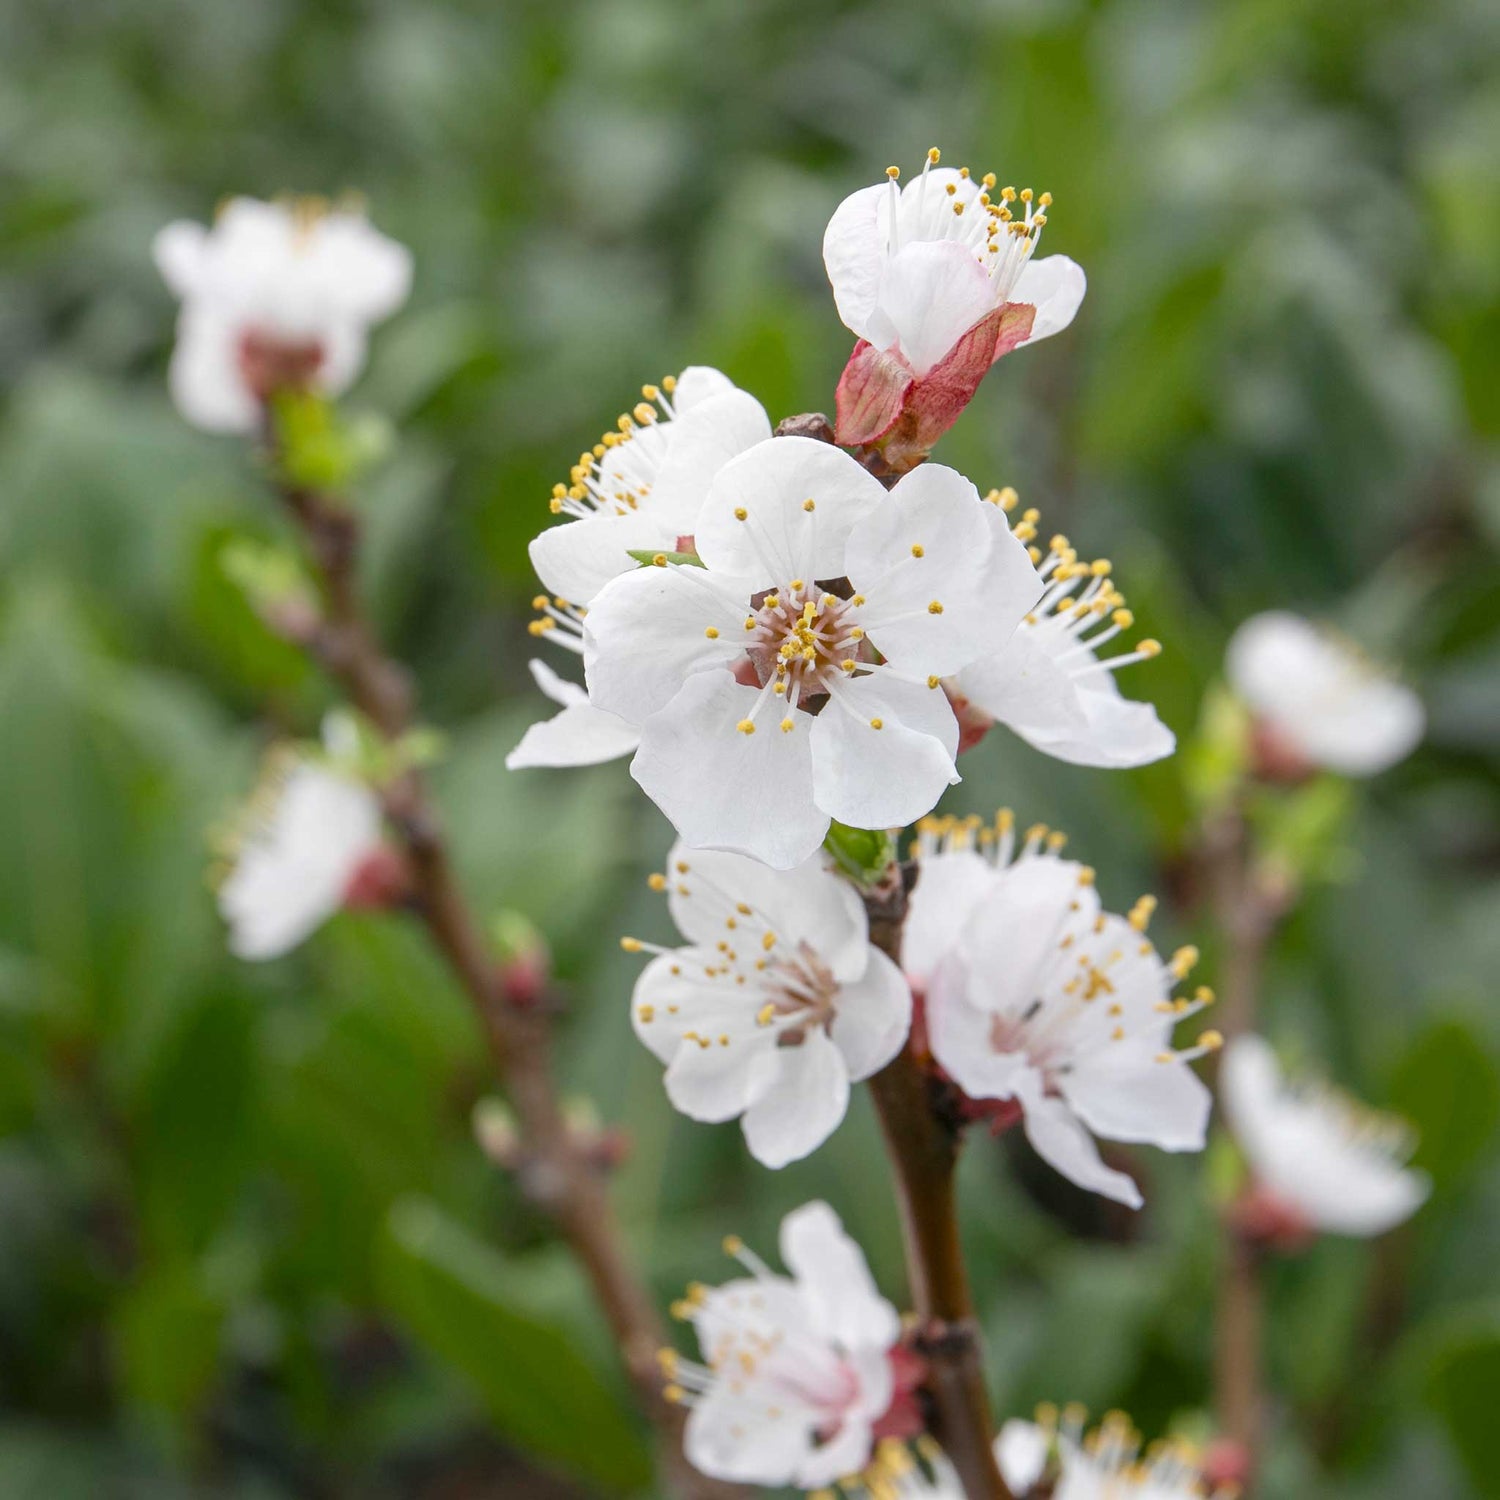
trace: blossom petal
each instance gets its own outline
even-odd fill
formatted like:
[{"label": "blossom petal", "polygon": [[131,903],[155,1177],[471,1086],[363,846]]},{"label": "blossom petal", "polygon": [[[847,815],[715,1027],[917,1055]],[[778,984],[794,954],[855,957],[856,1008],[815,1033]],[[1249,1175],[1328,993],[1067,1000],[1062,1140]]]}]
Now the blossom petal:
[{"label": "blossom petal", "polygon": [[661,568],[647,566],[613,580],[595,599],[586,617],[584,662],[590,700],[597,706],[637,725],[672,701],[690,675],[703,668],[724,664],[742,651],[743,612],[751,590],[710,577],[702,568],[675,565]]},{"label": "blossom petal", "polygon": [[965,332],[992,310],[994,298],[989,277],[968,246],[949,240],[921,240],[903,246],[886,264],[880,278],[877,305],[870,322],[869,341],[882,349],[897,346],[919,379],[943,359]]},{"label": "blossom petal", "polygon": [[[906,672],[923,675],[953,673],[988,649],[998,649],[1040,591],[1040,581],[1021,598],[1004,599],[1004,576],[997,591],[985,586],[989,578],[986,565],[992,546],[999,541],[983,514],[985,507],[972,483],[952,469],[928,462],[909,474],[850,532],[846,570],[852,585],[867,601],[858,614],[873,644]],[[1004,540],[1017,549],[1028,574],[1035,577],[1022,547],[1005,531]],[[1012,618],[997,617],[996,603],[1013,609]]]},{"label": "blossom petal", "polygon": [[664,520],[652,508],[618,514],[608,512],[566,521],[548,528],[531,541],[528,550],[534,569],[549,592],[585,607],[616,577],[638,570],[640,563],[629,555],[631,550],[675,550],[678,533],[674,524]]},{"label": "blossom petal", "polygon": [[1150,1144],[1167,1151],[1200,1151],[1204,1146],[1213,1097],[1201,1080],[1186,1063],[1160,1061],[1154,1042],[1138,1045],[1123,1041],[1117,1048],[1107,1045],[1076,1061],[1060,1081],[1060,1089],[1070,1108],[1091,1132],[1113,1141]]},{"label": "blossom petal", "polygon": [[902,937],[902,966],[914,986],[922,988],[945,957],[954,950],[968,918],[997,876],[993,864],[975,851],[965,850],[921,859],[918,882],[911,895]]},{"label": "blossom petal", "polygon": [[749,927],[757,946],[762,927],[774,933],[777,947],[794,949],[805,943],[839,979],[858,979],[865,971],[871,951],[865,909],[851,883],[832,873],[820,852],[790,870],[779,871],[745,855],[678,844],[668,856],[668,901],[673,920],[686,939],[709,948],[725,939],[728,931]]},{"label": "blossom petal", "polygon": [[1095,1192],[1132,1208],[1140,1208],[1144,1201],[1135,1182],[1126,1174],[1105,1165],[1091,1136],[1064,1100],[1045,1095],[1035,1072],[1020,1080],[1015,1095],[1022,1101],[1024,1126],[1028,1140],[1040,1156],[1057,1171],[1083,1189]]},{"label": "blossom petal", "polygon": [[185,419],[201,429],[216,432],[252,433],[260,421],[260,405],[245,383],[238,359],[238,330],[231,322],[211,311],[188,306],[179,317],[176,342],[169,367],[169,385],[175,403]]},{"label": "blossom petal", "polygon": [[995,1447],[996,1457],[1007,1486],[1017,1495],[1024,1495],[1034,1488],[1045,1471],[1051,1448],[1051,1440],[1047,1432],[1036,1423],[1018,1419],[1009,1419],[1002,1425]]},{"label": "blossom petal", "polygon": [[672,409],[678,418],[712,398],[736,389],[729,377],[714,367],[694,364],[683,369],[676,379],[675,389],[671,392]]},{"label": "blossom petal", "polygon": [[684,409],[678,404],[678,415],[671,424],[671,440],[646,504],[650,514],[675,536],[695,534],[700,511],[716,473],[730,460],[772,436],[772,428],[762,404],[749,394],[732,387]]},{"label": "blossom petal", "polygon": [[[776,1090],[785,1069],[773,1043],[755,1032],[752,1019],[725,1005],[718,995],[709,996],[710,982],[699,988],[697,1006],[683,1005],[680,1014],[669,1021],[675,1027],[696,1018],[700,1026],[727,1028],[710,1035],[688,1025],[701,1040],[683,1039],[663,1075],[666,1092],[675,1109],[694,1120],[711,1124],[730,1120],[749,1112]],[[720,1040],[729,1037],[727,1046]]]},{"label": "blossom petal", "polygon": [[934,1058],[959,1087],[972,1098],[1010,1099],[1016,1093],[1017,1079],[1030,1068],[1022,1054],[996,1051],[993,1040],[994,1014],[982,1006],[971,1004],[965,993],[962,967],[951,961],[936,969],[926,993],[926,1021],[929,1044]]},{"label": "blossom petal", "polygon": [[756,580],[751,590],[788,584],[792,579],[833,579],[846,574],[845,545],[854,524],[887,498],[881,484],[850,456],[831,445],[803,437],[770,438],[733,459],[718,472],[700,512],[695,533],[698,552],[710,569]]},{"label": "blossom petal", "polygon": [[841,322],[860,338],[867,338],[877,303],[884,260],[884,239],[880,224],[880,202],[891,190],[884,183],[862,189],[843,199],[826,227],[823,243],[824,262]]},{"label": "blossom petal", "polygon": [[798,1047],[770,1047],[775,1055],[764,1071],[773,1077],[768,1087],[762,1087],[744,1112],[742,1123],[746,1143],[752,1155],[766,1167],[779,1168],[810,1154],[834,1132],[846,1113],[850,1088],[849,1074],[841,1053],[823,1030],[811,1029]]},{"label": "blossom petal", "polygon": [[848,1350],[889,1348],[900,1336],[900,1320],[893,1306],[879,1293],[861,1248],[845,1231],[836,1212],[825,1203],[816,1200],[787,1215],[781,1226],[780,1243],[781,1258],[805,1292],[804,1304],[810,1326],[818,1335]]},{"label": "blossom petal", "polygon": [[763,718],[755,734],[745,735],[735,727],[754,708],[761,694],[738,683],[727,671],[713,670],[691,676],[668,706],[647,720],[631,771],[636,781],[664,812],[690,847],[723,849],[752,856],[779,870],[790,869],[816,852],[828,828],[829,816],[813,799],[812,736],[800,721],[792,733],[780,733],[773,718]]},{"label": "blossom petal", "polygon": [[960,779],[954,764],[959,728],[943,692],[877,673],[839,685],[836,697],[813,722],[811,741],[813,792],[818,808],[854,828],[877,829],[906,825],[929,812],[949,785]]},{"label": "blossom petal", "polygon": [[1057,731],[1013,724],[1009,727],[1035,749],[1069,763],[1104,768],[1134,768],[1162,759],[1176,751],[1175,735],[1159,719],[1153,704],[1125,699],[1106,676],[1106,689],[1093,688],[1079,692],[1078,701],[1086,717],[1082,728]]},{"label": "blossom petal", "polygon": [[881,951],[869,946],[867,967],[862,977],[842,985],[837,1004],[837,1012],[830,1028],[831,1037],[843,1056],[852,1082],[861,1081],[883,1068],[902,1048],[910,1029],[912,1009],[911,991],[899,968]]},{"label": "blossom petal", "polygon": [[534,767],[572,767],[602,763],[633,752],[639,744],[639,732],[617,716],[592,706],[583,688],[560,677],[545,662],[534,658],[528,665],[543,694],[563,707],[561,712],[528,728],[518,745],[506,756],[506,768],[513,770]]},{"label": "blossom petal", "polygon": [[1085,730],[1088,720],[1073,679],[1036,640],[1030,630],[1024,627],[1016,631],[1002,649],[965,666],[955,679],[957,691],[994,719],[1025,737],[1037,732],[1058,735]]},{"label": "blossom petal", "polygon": [[188,221],[177,221],[167,225],[158,232],[152,243],[152,256],[158,270],[169,289],[180,298],[187,298],[196,291],[200,279],[207,233],[201,225]]},{"label": "blossom petal", "polygon": [[1050,256],[1030,261],[1019,277],[1010,295],[1010,302],[1034,305],[1036,314],[1027,343],[1034,343],[1061,331],[1071,324],[1086,292],[1086,276],[1081,267],[1066,256]]},{"label": "blossom petal", "polygon": [[731,1392],[728,1382],[719,1381],[690,1411],[684,1438],[686,1456],[696,1469],[714,1479],[777,1486],[794,1481],[814,1446],[814,1433],[820,1414],[816,1408],[787,1397],[777,1388],[776,1403],[752,1425],[745,1422],[745,1397]]}]

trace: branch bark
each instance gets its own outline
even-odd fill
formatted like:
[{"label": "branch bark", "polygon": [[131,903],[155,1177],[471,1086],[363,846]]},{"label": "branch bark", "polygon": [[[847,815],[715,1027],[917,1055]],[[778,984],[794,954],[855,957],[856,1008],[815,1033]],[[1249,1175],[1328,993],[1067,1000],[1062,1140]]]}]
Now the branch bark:
[{"label": "branch bark", "polygon": [[[409,856],[416,911],[470,999],[482,1027],[495,1070],[516,1114],[522,1142],[518,1178],[529,1199],[550,1216],[587,1276],[597,1302],[610,1327],[639,1403],[658,1433],[660,1457],[671,1493],[683,1500],[743,1500],[747,1491],[706,1478],[689,1465],[683,1452],[684,1410],[665,1399],[657,1356],[667,1339],[652,1296],[630,1263],[601,1172],[567,1126],[552,1065],[550,1022],[541,1007],[519,1008],[504,995],[500,973],[457,879],[444,835],[421,776],[411,770],[385,791],[386,812]],[[305,489],[284,487],[281,496],[301,527],[324,594],[325,618],[309,643],[312,651],[364,715],[389,739],[398,738],[413,725],[414,696],[408,672],[384,652],[361,606],[357,582],[358,520],[337,502]]]},{"label": "branch bark", "polygon": [[[960,1139],[933,1097],[929,1076],[908,1045],[869,1083],[894,1171],[913,1305],[922,1324],[917,1345],[929,1364],[928,1388],[933,1402],[933,1433],[960,1476],[969,1500],[1012,1500],[994,1454],[994,1427],[983,1373],[981,1340],[958,1229],[955,1178]],[[865,897],[871,941],[898,964],[908,895],[915,882],[916,866],[893,868],[889,880]]]}]

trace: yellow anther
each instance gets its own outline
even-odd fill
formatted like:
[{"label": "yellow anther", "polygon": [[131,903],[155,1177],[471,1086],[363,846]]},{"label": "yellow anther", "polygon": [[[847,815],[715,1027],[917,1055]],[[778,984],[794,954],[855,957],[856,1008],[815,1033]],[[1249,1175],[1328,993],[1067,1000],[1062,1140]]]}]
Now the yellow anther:
[{"label": "yellow anther", "polygon": [[775,1015],[776,1008],[774,1003],[767,1003],[757,1012],[756,1021],[759,1026],[764,1027],[771,1025]]},{"label": "yellow anther", "polygon": [[662,383],[662,387],[665,392],[670,395],[675,391],[677,384],[677,380],[675,376],[668,376],[663,379]]},{"label": "yellow anther", "polygon": [[1199,961],[1200,955],[1199,949],[1193,945],[1186,945],[1175,951],[1170,962],[1170,967],[1177,979],[1181,980],[1189,974]]},{"label": "yellow anther", "polygon": [[637,953],[642,951],[642,944],[640,940],[629,936],[622,936],[620,939],[620,945],[623,950],[629,953]]},{"label": "yellow anther", "polygon": [[925,548],[920,544],[913,544],[910,549],[912,557],[920,559],[925,555]]},{"label": "yellow anther", "polygon": [[1134,615],[1128,608],[1121,608],[1114,611],[1112,618],[1113,623],[1121,629],[1129,629],[1134,623]]},{"label": "yellow anther", "polygon": [[929,614],[934,615],[941,615],[943,612],[943,604],[938,600],[934,600],[929,603],[927,609]]},{"label": "yellow anther", "polygon": [[1146,658],[1154,658],[1161,653],[1162,647],[1159,641],[1148,637],[1139,642],[1136,649]]},{"label": "yellow anther", "polygon": [[1081,866],[1078,873],[1078,884],[1086,887],[1091,886],[1095,883],[1096,871],[1090,866]]},{"label": "yellow anther", "polygon": [[1055,852],[1061,850],[1066,844],[1068,840],[1067,834],[1059,830],[1049,834],[1046,841],[1049,849]]},{"label": "yellow anther", "polygon": [[743,1241],[737,1235],[726,1235],[722,1242],[722,1247],[725,1254],[732,1257],[740,1254],[744,1249]]},{"label": "yellow anther", "polygon": [[790,717],[785,717],[780,723],[780,728],[783,733],[789,733],[793,731],[794,727],[794,720]]},{"label": "yellow anther", "polygon": [[930,148],[927,154],[927,159],[930,165],[936,165],[940,162],[941,156],[940,148],[934,147]]},{"label": "yellow anther", "polygon": [[934,674],[927,677],[927,685],[929,689],[936,689],[940,684],[941,678]]},{"label": "yellow anther", "polygon": [[648,878],[648,886],[653,892],[662,893],[666,888],[667,884],[666,877],[660,873],[652,873]]},{"label": "yellow anther", "polygon": [[875,730],[879,730],[883,728],[883,719],[876,717],[870,720],[870,727]]},{"label": "yellow anther", "polygon": [[708,626],[705,630],[705,636],[707,639],[714,640],[719,638],[720,632],[716,627]]},{"label": "yellow anther", "polygon": [[1037,200],[1040,207],[1045,208],[1050,206],[1053,201],[1053,195],[1049,192],[1043,192]]},{"label": "yellow anther", "polygon": [[643,425],[648,425],[656,419],[655,409],[643,402],[637,405],[633,410],[633,415],[636,421]]},{"label": "yellow anther", "polygon": [[753,616],[747,616],[744,622],[744,629],[747,631],[752,631],[756,628],[757,622]]},{"label": "yellow anther", "polygon": [[655,1010],[653,1006],[646,1004],[639,1007],[637,1012],[639,1020],[643,1023],[651,1023],[655,1017]]},{"label": "yellow anther", "polygon": [[752,720],[748,719],[743,719],[736,725],[738,732],[747,735],[752,735],[755,731],[755,726]]},{"label": "yellow anther", "polygon": [[810,513],[816,510],[815,502],[812,498],[808,498],[803,502],[802,507],[803,511]]},{"label": "yellow anther", "polygon": [[667,1402],[675,1404],[681,1403],[684,1399],[686,1394],[684,1388],[679,1385],[673,1383],[665,1386],[662,1393],[663,1397]]},{"label": "yellow anther", "polygon": [[840,662],[840,669],[847,674],[852,674],[856,669],[857,663],[854,659],[850,658]]},{"label": "yellow anther", "polygon": [[805,581],[799,578],[792,580],[790,586],[793,591],[801,591],[805,586]]},{"label": "yellow anther", "polygon": [[737,507],[734,511],[734,516],[736,520],[743,522],[748,519],[748,512],[746,508],[742,507]]},{"label": "yellow anther", "polygon": [[1106,577],[1112,572],[1112,564],[1110,560],[1102,558],[1093,562],[1090,566],[1090,570],[1095,577]]},{"label": "yellow anther", "polygon": [[665,567],[667,563],[666,553],[658,552],[652,557],[652,564],[657,567]]},{"label": "yellow anther", "polygon": [[1212,1051],[1220,1049],[1224,1043],[1224,1038],[1221,1032],[1215,1029],[1211,1029],[1202,1033],[1197,1040],[1198,1045],[1205,1047]]},{"label": "yellow anther", "polygon": [[641,391],[642,395],[647,401],[654,402],[658,400],[661,393],[657,386],[650,384],[642,385]]},{"label": "yellow anther", "polygon": [[900,167],[892,165],[886,168],[886,176],[893,181],[898,180],[900,175]]}]

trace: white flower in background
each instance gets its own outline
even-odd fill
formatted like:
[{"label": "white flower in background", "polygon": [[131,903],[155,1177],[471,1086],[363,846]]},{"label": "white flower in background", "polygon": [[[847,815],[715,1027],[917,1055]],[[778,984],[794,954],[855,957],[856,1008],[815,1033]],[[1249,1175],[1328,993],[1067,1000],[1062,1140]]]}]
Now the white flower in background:
[{"label": "white flower in background", "polygon": [[1258,1035],[1237,1036],[1225,1050],[1219,1085],[1228,1122],[1250,1165],[1255,1188],[1281,1210],[1278,1218],[1316,1231],[1355,1236],[1377,1236],[1407,1219],[1425,1200],[1431,1187],[1426,1176],[1405,1166],[1413,1144],[1410,1129],[1398,1118],[1376,1113],[1325,1085],[1293,1087],[1285,1082],[1272,1047]]},{"label": "white flower in background", "polygon": [[182,303],[170,373],[171,390],[182,414],[195,425],[214,431],[253,432],[260,423],[265,402],[281,387],[304,387],[335,396],[351,385],[364,364],[367,328],[392,314],[407,299],[412,261],[407,249],[372,228],[362,213],[310,199],[269,202],[234,197],[224,206],[210,229],[184,220],[167,225],[156,237],[152,252],[163,278]]},{"label": "white flower in background", "polygon": [[844,1232],[837,1216],[825,1203],[813,1202],[787,1216],[781,1227],[781,1256],[791,1275],[777,1275],[736,1240],[725,1244],[751,1274],[716,1288],[694,1287],[674,1311],[693,1324],[704,1362],[697,1365],[664,1350],[669,1395],[690,1405],[685,1441],[687,1458],[704,1474],[728,1481],[816,1488],[861,1470],[871,1460],[881,1420],[901,1394],[893,1368],[901,1329],[895,1308],[879,1295],[860,1249]]},{"label": "white flower in background", "polygon": [[[382,817],[380,802],[371,788],[327,762],[281,757],[272,762],[267,780],[248,808],[249,828],[240,835],[231,870],[218,889],[219,908],[230,929],[229,945],[235,956],[252,960],[275,958],[297,945],[346,903],[375,897],[386,879],[388,856],[381,839]],[[339,719],[331,715],[325,723],[325,743],[335,759],[344,747]]]},{"label": "white flower in background", "polygon": [[714,368],[696,365],[643,390],[643,400],[573,466],[569,484],[554,486],[551,509],[567,520],[542,532],[528,547],[533,564],[546,589],[576,607],[585,607],[610,580],[639,566],[631,551],[674,552],[694,531],[698,513],[714,475],[727,461],[771,436],[771,424],[761,404]]},{"label": "white flower in background", "polygon": [[1085,273],[1067,257],[1033,259],[1051,202],[1050,194],[996,187],[993,174],[976,181],[967,169],[940,168],[934,147],[918,179],[900,188],[898,168],[889,168],[886,182],[856,192],[839,205],[824,234],[824,259],[841,320],[860,339],[838,390],[838,439],[847,444],[895,441],[903,450],[924,454],[959,415],[992,364],[1021,343],[1038,341],[1069,326],[1085,293]]},{"label": "white flower in background", "polygon": [[784,870],[815,851],[833,818],[862,829],[903,825],[928,811],[956,779],[957,722],[941,687],[942,679],[1003,644],[1042,591],[1035,569],[998,512],[957,472],[931,463],[908,474],[889,492],[852,458],[829,445],[796,436],[764,441],[719,470],[698,518],[695,544],[704,566],[645,567],[616,579],[593,601],[583,625],[589,701],[641,729],[631,773],[691,845],[741,851]]},{"label": "white flower in background", "polygon": [[1080,1186],[1137,1208],[1143,1200],[1131,1177],[1102,1163],[1093,1137],[1183,1151],[1202,1150],[1211,1100],[1207,1089],[1187,1064],[1219,1044],[1216,1032],[1205,1033],[1194,1048],[1173,1050],[1171,1036],[1178,1023],[1212,1003],[1212,993],[1200,988],[1192,999],[1172,999],[1172,990],[1196,961],[1196,950],[1182,949],[1165,963],[1145,935],[1155,899],[1143,896],[1126,918],[1102,911],[1091,868],[1058,857],[1063,838],[1034,827],[1016,856],[1012,819],[1002,812],[993,833],[972,822],[926,819],[919,832],[920,872],[904,930],[903,965],[914,988],[924,994],[927,1037],[935,1061],[970,1099],[1010,1101],[1019,1106],[1028,1139],[1043,1159]]},{"label": "white flower in background", "polygon": [[740,1117],[749,1151],[766,1166],[778,1167],[806,1155],[827,1139],[845,1115],[851,1081],[861,1081],[888,1063],[907,1038],[911,1013],[910,992],[898,968],[868,941],[866,911],[851,885],[826,868],[820,854],[791,871],[778,872],[743,856],[679,846],[673,849],[667,873],[651,882],[668,893],[671,915],[689,946],[667,950],[626,938],[629,951],[647,948],[656,954],[635,985],[631,1011],[637,1034],[666,1066],[665,1087],[674,1107],[695,1120],[718,1122]]},{"label": "white flower in background", "polygon": [[[1045,556],[1035,544],[1029,549],[1047,590],[1000,652],[976,660],[946,683],[968,743],[994,722],[1002,723],[1034,748],[1070,763],[1119,769],[1142,765],[1173,753],[1176,741],[1149,703],[1129,701],[1118,690],[1114,672],[1160,654],[1157,641],[1142,639],[1134,649],[1102,658],[1099,651],[1135,622],[1123,595],[1113,583],[1109,561],[1081,562],[1065,536],[1055,535]],[[1039,513],[1030,508],[1012,528],[1017,539],[1032,545]],[[1007,511],[1017,503],[1015,490],[991,491],[985,499]]]},{"label": "white flower in background", "polygon": [[1415,748],[1424,733],[1425,717],[1419,697],[1366,659],[1351,643],[1291,612],[1273,611],[1252,617],[1239,627],[1229,645],[1226,664],[1230,685],[1254,715],[1272,762],[1294,773],[1321,767],[1348,776],[1372,776],[1399,762]]}]

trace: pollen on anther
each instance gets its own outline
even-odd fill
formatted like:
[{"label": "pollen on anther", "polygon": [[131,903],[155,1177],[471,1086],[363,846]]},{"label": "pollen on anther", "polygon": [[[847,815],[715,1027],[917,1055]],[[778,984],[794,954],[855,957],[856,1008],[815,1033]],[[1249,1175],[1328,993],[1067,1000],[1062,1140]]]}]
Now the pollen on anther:
[{"label": "pollen on anther", "polygon": [[743,719],[737,723],[736,727],[739,732],[746,735],[752,735],[755,731],[755,726],[752,720],[748,719]]},{"label": "pollen on anther", "polygon": [[637,953],[642,951],[642,944],[640,940],[629,936],[622,936],[620,940],[620,945],[623,950],[629,953]]},{"label": "pollen on anther", "polygon": [[808,498],[803,502],[802,507],[803,511],[808,513],[813,512],[816,508],[815,502],[812,498]]},{"label": "pollen on anther", "polygon": [[742,523],[748,519],[748,512],[746,508],[742,507],[737,507],[734,511],[734,518]]},{"label": "pollen on anther", "polygon": [[870,720],[870,727],[875,730],[879,730],[883,728],[883,719],[876,717]]},{"label": "pollen on anther", "polygon": [[666,889],[667,883],[666,877],[660,873],[652,873],[648,878],[648,886],[653,892],[660,893]]},{"label": "pollen on anther", "polygon": [[925,555],[925,548],[920,544],[913,544],[910,549],[912,557],[920,559]]},{"label": "pollen on anther", "polygon": [[794,722],[791,717],[787,717],[780,721],[780,728],[783,733],[789,733],[793,731],[794,727]]},{"label": "pollen on anther", "polygon": [[934,600],[929,603],[927,609],[929,614],[934,615],[941,615],[943,612],[943,604],[938,600]]},{"label": "pollen on anther", "polygon": [[927,685],[929,689],[936,689],[940,684],[941,678],[936,675],[929,675],[927,679]]}]

